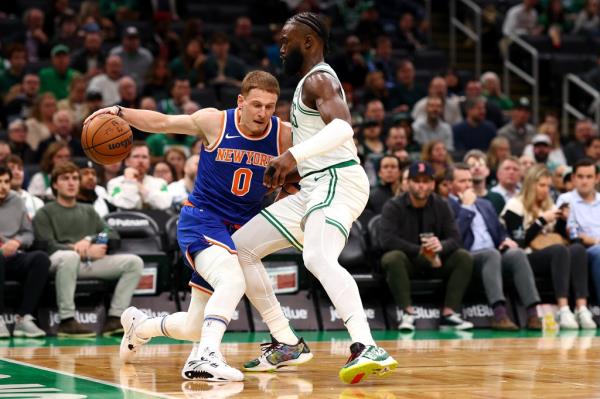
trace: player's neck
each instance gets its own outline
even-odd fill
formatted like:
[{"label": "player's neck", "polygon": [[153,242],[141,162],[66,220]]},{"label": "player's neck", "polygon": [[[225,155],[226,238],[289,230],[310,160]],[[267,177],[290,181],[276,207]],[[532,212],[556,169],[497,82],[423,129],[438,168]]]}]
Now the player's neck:
[{"label": "player's neck", "polygon": [[306,55],[304,61],[303,65],[301,69],[301,75],[303,76],[307,74],[316,65],[324,62],[324,60],[323,56],[312,56]]}]

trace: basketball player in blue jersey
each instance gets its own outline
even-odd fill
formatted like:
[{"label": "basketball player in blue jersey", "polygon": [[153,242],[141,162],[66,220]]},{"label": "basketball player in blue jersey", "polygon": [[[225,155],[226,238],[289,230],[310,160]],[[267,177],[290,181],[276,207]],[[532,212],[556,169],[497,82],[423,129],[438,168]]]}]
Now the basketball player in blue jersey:
[{"label": "basketball player in blue jersey", "polygon": [[[212,108],[202,109],[191,115],[165,115],[157,112],[124,108],[113,106],[98,111],[88,118],[87,122],[99,114],[108,113],[119,116],[136,128],[151,133],[180,133],[201,137],[203,144],[194,189],[182,209],[178,226],[178,241],[187,263],[193,270],[191,282],[192,298],[188,311],[157,318],[148,318],[134,306],[125,310],[121,318],[125,330],[119,355],[125,361],[130,361],[139,346],[156,336],[167,336],[178,339],[200,341],[190,355],[182,371],[183,378],[210,381],[242,381],[243,374],[226,363],[219,349],[224,332],[245,290],[245,283],[231,234],[260,211],[262,199],[269,189],[263,185],[264,171],[270,160],[284,152],[291,144],[290,128],[273,115],[279,92],[278,82],[271,74],[260,71],[249,72],[243,81],[237,108],[222,111]],[[298,340],[287,360],[291,365],[309,361],[312,355],[303,340]]]},{"label": "basketball player in blue jersey", "polygon": [[373,374],[384,375],[396,368],[398,363],[383,349],[377,346],[373,340],[356,283],[350,274],[338,262],[338,258],[345,245],[352,223],[362,213],[369,195],[369,183],[365,172],[359,163],[350,122],[350,114],[341,84],[334,71],[324,60],[328,34],[326,26],[315,13],[300,13],[290,18],[282,28],[280,53],[286,74],[302,76],[293,97],[290,119],[293,133],[293,147],[271,161],[265,176],[265,185],[279,187],[291,172],[297,170],[301,177],[299,192],[274,203],[236,232],[234,238],[247,285],[246,294],[260,313],[273,335],[273,342],[269,350],[244,365],[244,371],[262,371],[272,369],[272,353],[289,351],[288,345],[297,340],[280,308],[260,259],[291,244],[303,252],[304,265],[320,281],[348,330],[353,343],[350,348],[351,356],[338,374],[343,382],[354,384]]}]

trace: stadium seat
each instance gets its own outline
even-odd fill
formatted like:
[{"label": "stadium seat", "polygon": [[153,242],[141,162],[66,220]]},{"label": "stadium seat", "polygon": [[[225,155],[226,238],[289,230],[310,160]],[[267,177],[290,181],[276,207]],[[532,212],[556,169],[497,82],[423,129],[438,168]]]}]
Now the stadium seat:
[{"label": "stadium seat", "polygon": [[167,221],[165,226],[164,243],[164,249],[172,260],[170,267],[171,288],[171,292],[174,299],[177,311],[181,311],[181,301],[179,295],[180,284],[182,283],[182,260],[177,238],[177,227],[179,216],[175,215]]},{"label": "stadium seat", "polygon": [[157,294],[169,288],[169,269],[171,260],[163,247],[163,242],[158,225],[151,217],[140,212],[132,211],[120,211],[107,214],[104,219],[109,226],[120,234],[120,246],[112,253],[127,253],[139,255],[144,261],[144,268],[156,268],[157,274]]},{"label": "stadium seat", "polygon": [[359,285],[364,286],[370,286],[377,285],[380,280],[380,276],[374,273],[372,265],[369,261],[367,246],[364,235],[362,226],[359,221],[355,221],[352,225],[347,242],[338,259],[340,264],[347,269]]}]

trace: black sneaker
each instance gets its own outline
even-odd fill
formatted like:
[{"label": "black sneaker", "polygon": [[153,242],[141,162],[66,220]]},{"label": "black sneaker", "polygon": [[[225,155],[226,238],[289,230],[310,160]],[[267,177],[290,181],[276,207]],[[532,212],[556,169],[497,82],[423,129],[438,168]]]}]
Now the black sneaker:
[{"label": "black sneaker", "polygon": [[97,333],[87,328],[73,318],[69,318],[61,321],[61,322],[58,328],[57,335],[60,337],[95,337]]},{"label": "black sneaker", "polygon": [[439,324],[440,329],[463,330],[471,329],[474,327],[473,323],[463,320],[458,313],[453,313],[446,316],[442,316],[440,322],[440,326]]},{"label": "black sneaker", "polygon": [[119,317],[111,316],[109,316],[105,322],[104,326],[102,330],[102,335],[105,336],[120,334],[123,334],[124,330]]}]

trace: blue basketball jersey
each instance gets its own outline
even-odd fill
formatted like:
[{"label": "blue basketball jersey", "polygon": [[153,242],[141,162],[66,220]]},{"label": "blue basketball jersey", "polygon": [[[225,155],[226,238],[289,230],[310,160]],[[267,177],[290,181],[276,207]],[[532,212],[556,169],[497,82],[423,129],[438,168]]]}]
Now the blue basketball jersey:
[{"label": "blue basketball jersey", "polygon": [[262,184],[265,169],[271,159],[279,155],[280,151],[279,137],[280,133],[280,123],[279,118],[272,116],[264,134],[259,137],[253,137],[243,133],[239,125],[239,113],[237,109],[230,109],[223,112],[222,128],[218,140],[211,146],[207,148],[203,147],[201,151],[199,165],[193,191],[187,199],[196,207],[209,211],[219,217],[226,223],[242,225],[260,212],[262,200],[268,189]]}]

